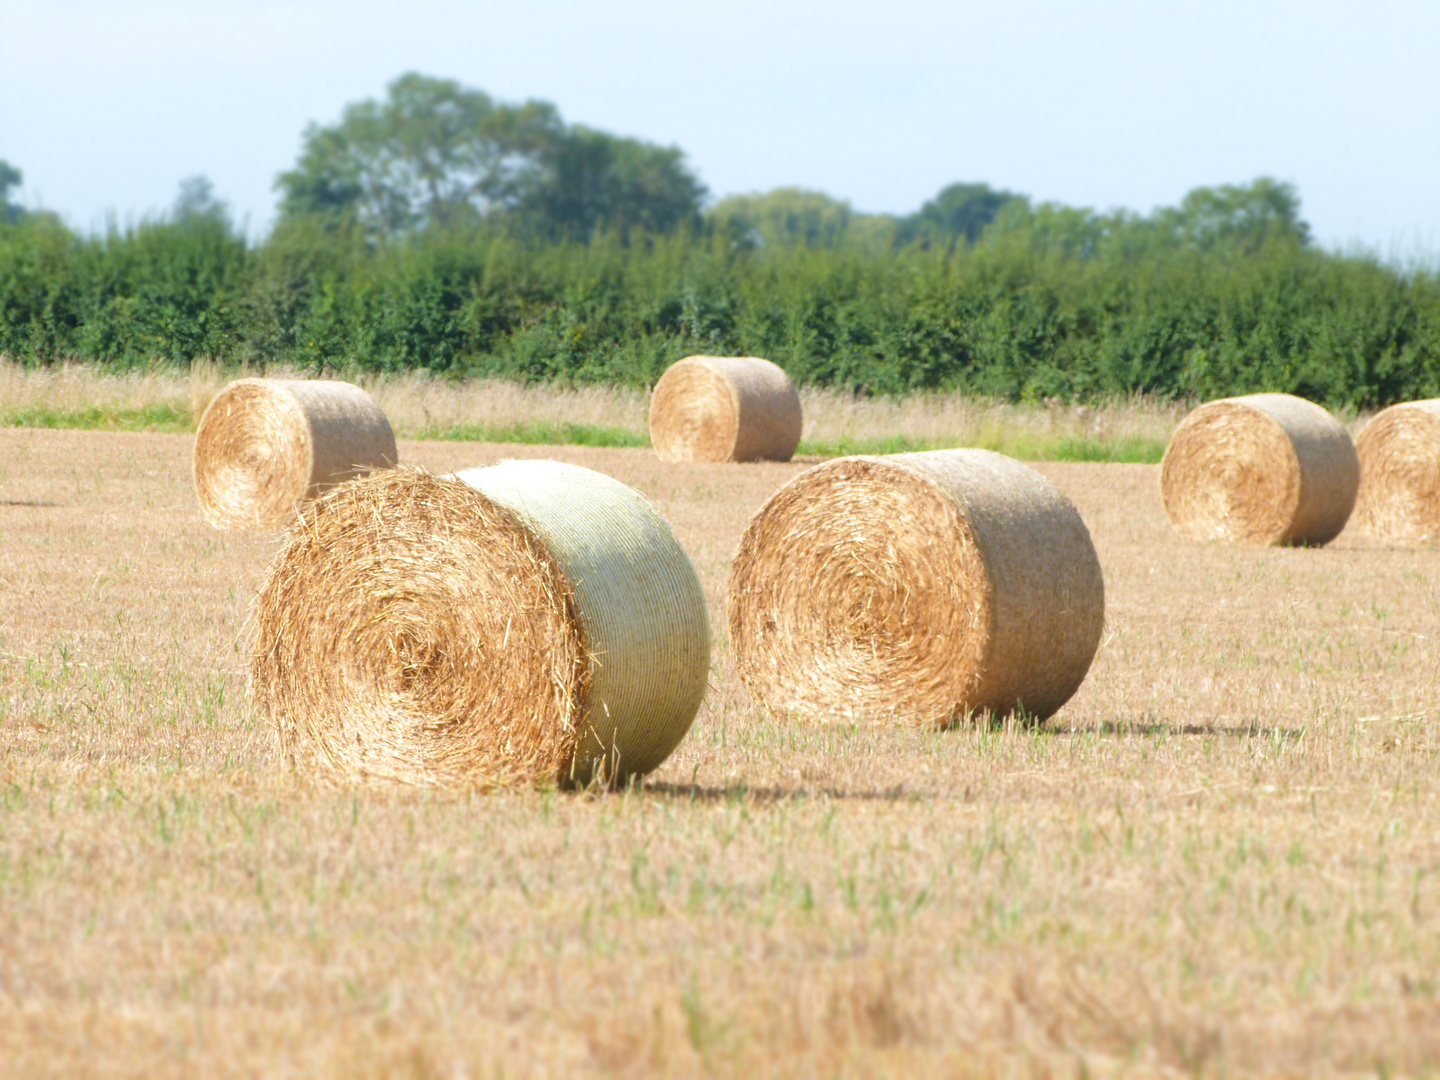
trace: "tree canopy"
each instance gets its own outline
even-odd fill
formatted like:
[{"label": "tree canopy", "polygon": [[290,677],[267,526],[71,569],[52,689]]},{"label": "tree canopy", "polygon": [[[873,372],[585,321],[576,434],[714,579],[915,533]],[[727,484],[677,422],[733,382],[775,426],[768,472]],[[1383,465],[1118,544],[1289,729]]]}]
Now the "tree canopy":
[{"label": "tree canopy", "polygon": [[1006,206],[1025,199],[1010,192],[996,190],[983,183],[955,183],[944,188],[932,199],[923,204],[919,211],[902,219],[897,232],[897,242],[904,244],[915,242],[946,245],[962,240],[973,245]]},{"label": "tree canopy", "polygon": [[682,151],[564,123],[554,106],[541,100],[509,105],[457,82],[408,73],[391,83],[384,100],[368,100],[347,106],[338,124],[309,126],[296,168],[279,176],[282,218],[318,216],[335,224],[358,225],[382,237],[425,228],[496,221],[552,238],[586,239],[598,229],[668,231],[697,221],[705,189],[686,166]]},{"label": "tree canopy", "polygon": [[0,222],[15,223],[26,213],[22,207],[9,201],[9,193],[12,188],[20,186],[23,181],[23,173],[4,159],[0,159]]},{"label": "tree canopy", "polygon": [[835,199],[822,192],[795,187],[783,187],[764,193],[736,195],[720,200],[707,215],[712,228],[740,247],[838,247],[851,225],[852,211],[848,202]]},{"label": "tree canopy", "polygon": [[203,222],[215,222],[229,226],[230,220],[228,206],[216,196],[213,184],[206,175],[195,175],[182,180],[171,211],[171,219],[182,226]]},{"label": "tree canopy", "polygon": [[1309,242],[1309,225],[1300,218],[1300,198],[1294,186],[1268,177],[1260,177],[1248,184],[1196,188],[1186,195],[1178,208],[1164,209],[1155,214],[1155,221],[1184,241],[1202,247],[1211,247],[1218,244],[1235,243],[1254,249],[1269,239],[1287,239],[1304,245]]}]

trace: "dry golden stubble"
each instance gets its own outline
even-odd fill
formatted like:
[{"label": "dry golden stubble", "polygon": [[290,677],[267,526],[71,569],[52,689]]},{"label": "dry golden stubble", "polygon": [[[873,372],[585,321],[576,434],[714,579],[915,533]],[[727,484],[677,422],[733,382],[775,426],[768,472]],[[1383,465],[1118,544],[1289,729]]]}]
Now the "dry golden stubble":
[{"label": "dry golden stubble", "polygon": [[1394,405],[1377,414],[1362,431],[1356,443],[1361,479],[1354,513],[1357,525],[1372,536],[1395,543],[1410,544],[1434,543],[1440,536],[1440,398]]},{"label": "dry golden stubble", "polygon": [[383,412],[362,389],[346,382],[244,378],[229,385],[212,400],[201,419],[194,446],[193,473],[203,517],[216,528],[272,528],[283,524],[300,504],[336,484],[378,468],[392,467],[397,460],[394,436]]},{"label": "dry golden stubble", "polygon": [[770,361],[753,357],[723,357],[691,356],[675,363],[664,373],[655,388],[649,412],[649,432],[658,456],[665,461],[701,462],[771,460],[787,461],[793,456],[802,431],[802,415],[798,393],[785,371]]},{"label": "dry golden stubble", "polygon": [[552,461],[511,461],[441,479],[413,468],[387,471],[340,486],[301,514],[255,605],[252,683],[290,758],[333,779],[487,788],[523,783],[621,782],[659,766],[688,731],[706,687],[710,648],[704,598],[693,568],[659,514],[633,489],[591,470]]},{"label": "dry golden stubble", "polygon": [[1055,713],[1079,686],[1096,652],[1104,620],[1104,581],[1089,534],[1075,509],[1045,477],[1001,455],[979,449],[836,460],[808,471],[788,484],[755,515],[743,537],[729,577],[728,617],[737,670],[748,689],[772,712],[817,721],[883,717],[928,726],[946,727],[974,713],[1001,715],[1020,710],[1041,719]]},{"label": "dry golden stubble", "polygon": [[1359,462],[1346,428],[1321,406],[1287,394],[1258,394],[1211,402],[1196,408],[1174,432],[1161,465],[1161,491],[1166,513],[1177,532],[1190,539],[1266,545],[1323,545],[1341,532],[1351,512],[1359,482]]}]

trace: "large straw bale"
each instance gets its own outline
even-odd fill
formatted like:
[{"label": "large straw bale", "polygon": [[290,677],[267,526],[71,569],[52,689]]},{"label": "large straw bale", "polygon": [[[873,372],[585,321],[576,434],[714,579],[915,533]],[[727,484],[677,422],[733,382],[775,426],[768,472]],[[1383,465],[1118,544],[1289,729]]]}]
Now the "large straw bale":
[{"label": "large straw bale", "polygon": [[1377,414],[1362,431],[1356,443],[1361,475],[1355,510],[1356,525],[1371,535],[1387,541],[1405,544],[1436,543],[1440,538],[1440,398],[1393,405]]},{"label": "large straw bale", "polygon": [[348,382],[246,378],[231,383],[209,403],[198,426],[192,467],[202,513],[207,522],[218,528],[272,528],[283,524],[299,505],[334,485],[375,469],[392,467],[397,461],[395,438],[383,411],[364,390]]},{"label": "large straw bale", "polygon": [[1359,479],[1359,465],[1354,446],[1344,426],[1321,406],[1288,394],[1257,394],[1208,402],[1192,411],[1172,435],[1161,465],[1161,491],[1166,512],[1176,531],[1191,539],[1270,545],[1321,545],[1341,532],[1354,506]]},{"label": "large straw bale", "polygon": [[704,462],[769,460],[788,461],[793,455],[801,437],[802,415],[798,391],[782,368],[762,358],[693,356],[678,361],[665,372],[654,389],[649,414],[649,432],[657,454],[664,461]]},{"label": "large straw bale", "polygon": [[658,767],[684,736],[697,712],[709,675],[709,629],[705,601],[696,573],[665,521],[638,491],[577,465],[515,460],[442,478],[404,467],[343,484],[302,511],[272,569],[255,607],[252,684],[292,760],[331,779],[483,787],[522,783],[620,782]]},{"label": "large straw bale", "polygon": [[805,472],[783,488],[750,520],[729,577],[728,615],[736,665],[743,682],[770,711],[816,722],[880,717],[944,728],[971,714],[1050,716],[1070,698],[1084,679],[1099,643],[1105,615],[1102,571],[1087,529],[1073,505],[1044,477],[1008,457],[985,450],[963,449],[834,460]]}]

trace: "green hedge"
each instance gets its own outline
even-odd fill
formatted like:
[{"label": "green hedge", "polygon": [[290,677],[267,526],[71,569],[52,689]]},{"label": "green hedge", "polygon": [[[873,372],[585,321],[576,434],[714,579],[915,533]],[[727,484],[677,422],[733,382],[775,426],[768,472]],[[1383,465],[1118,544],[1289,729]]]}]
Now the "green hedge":
[{"label": "green hedge", "polygon": [[33,364],[73,357],[121,366],[212,357],[225,362],[282,363],[310,370],[404,370],[648,385],[672,360],[694,352],[758,354],[776,360],[798,380],[895,395],[919,388],[955,389],[1004,398],[1094,398],[1139,392],[1203,398],[1264,389],[1293,392],[1334,405],[1371,406],[1440,394],[1440,280],[1433,271],[1403,271],[1372,259],[1327,253],[1283,234],[1244,244],[1188,244],[1139,219],[1049,221],[1042,210],[953,249],[743,248],[721,236],[685,233],[624,244],[602,235],[586,245],[526,242],[496,231],[428,232],[387,243],[301,219],[250,246],[217,217],[149,223],[99,236],[79,236],[43,215],[0,228],[0,353]]}]

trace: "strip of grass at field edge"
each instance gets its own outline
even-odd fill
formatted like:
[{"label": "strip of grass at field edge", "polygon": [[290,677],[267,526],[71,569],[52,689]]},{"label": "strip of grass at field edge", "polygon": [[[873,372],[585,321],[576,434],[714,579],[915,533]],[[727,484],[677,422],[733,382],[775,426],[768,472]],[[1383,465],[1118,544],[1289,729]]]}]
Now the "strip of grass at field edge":
[{"label": "strip of grass at field edge", "polygon": [[[1154,464],[1162,459],[1166,444],[1163,440],[1141,437],[1128,437],[1112,440],[1065,438],[1047,440],[1019,438],[987,437],[963,445],[997,451],[1021,460],[1042,461]],[[797,450],[800,455],[830,457],[860,454],[889,454],[951,448],[962,444],[913,439],[902,435],[872,439],[802,440]]]},{"label": "strip of grass at field edge", "polygon": [[443,428],[426,427],[411,436],[418,441],[451,441],[505,443],[537,445],[579,445],[583,446],[633,448],[651,445],[647,435],[627,428],[579,423],[533,421],[503,425],[492,424],[455,426]]},{"label": "strip of grass at field edge", "polygon": [[[412,435],[418,440],[635,448],[651,445],[647,434],[626,428],[578,423],[534,421],[501,425],[494,424],[423,428]],[[190,412],[165,403],[137,407],[89,407],[80,410],[26,409],[3,418],[3,424],[9,427],[183,433],[195,430]],[[1026,460],[1077,462],[1158,463],[1164,453],[1165,442],[1153,438],[1129,437],[1113,440],[1066,438],[1050,440],[989,437],[970,444]],[[950,444],[896,435],[877,438],[841,438],[837,440],[802,440],[797,453],[807,456],[833,457],[860,454],[887,454],[947,448]]]},{"label": "strip of grass at field edge", "polygon": [[67,429],[175,433],[194,431],[193,419],[189,410],[162,403],[137,407],[117,406],[91,406],[78,410],[61,410],[39,407],[21,410],[4,417],[3,426],[42,429]]}]

